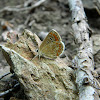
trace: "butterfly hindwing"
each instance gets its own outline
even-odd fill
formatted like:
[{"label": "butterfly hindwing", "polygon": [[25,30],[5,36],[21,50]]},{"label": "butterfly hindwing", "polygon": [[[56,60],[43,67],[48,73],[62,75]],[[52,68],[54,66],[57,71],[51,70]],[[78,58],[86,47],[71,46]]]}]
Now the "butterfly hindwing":
[{"label": "butterfly hindwing", "polygon": [[47,58],[54,59],[58,57],[56,56],[59,56],[64,50],[64,43],[61,41],[56,41],[49,43],[49,44],[44,46],[40,51],[41,52],[41,56],[43,56]]},{"label": "butterfly hindwing", "polygon": [[54,29],[52,29],[43,41],[41,45],[40,44],[40,49],[41,49],[45,46],[55,41],[61,41],[61,38],[59,34],[58,35],[58,31],[57,33]]}]

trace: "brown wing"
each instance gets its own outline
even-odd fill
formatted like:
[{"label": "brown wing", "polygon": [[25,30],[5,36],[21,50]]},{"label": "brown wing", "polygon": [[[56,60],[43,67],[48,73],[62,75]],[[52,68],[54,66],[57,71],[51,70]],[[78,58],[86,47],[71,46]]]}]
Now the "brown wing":
[{"label": "brown wing", "polygon": [[54,29],[52,29],[43,41],[42,44],[41,44],[39,49],[43,49],[42,48],[50,43],[54,42],[55,41],[61,41],[61,38],[59,34],[58,35],[58,31],[57,33]]},{"label": "brown wing", "polygon": [[44,46],[40,51],[41,52],[40,56],[43,56],[47,58],[54,59],[58,57],[56,56],[58,56],[63,52],[65,47],[63,42],[61,41],[56,41],[49,43],[49,44]]}]

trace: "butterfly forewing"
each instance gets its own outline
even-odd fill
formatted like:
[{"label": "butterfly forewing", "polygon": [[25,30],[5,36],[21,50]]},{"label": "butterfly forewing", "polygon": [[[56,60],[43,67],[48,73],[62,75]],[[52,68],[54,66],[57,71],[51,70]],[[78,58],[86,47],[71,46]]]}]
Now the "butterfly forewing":
[{"label": "butterfly forewing", "polygon": [[52,29],[43,41],[42,44],[41,44],[39,49],[41,50],[42,48],[51,43],[55,41],[61,41],[61,38],[59,34],[58,35],[58,31],[57,33],[53,28],[53,31]]},{"label": "butterfly forewing", "polygon": [[64,43],[61,41],[56,41],[49,43],[49,44],[44,46],[40,51],[41,52],[41,56],[43,56],[47,58],[54,59],[58,57],[56,56],[59,56],[64,50]]}]

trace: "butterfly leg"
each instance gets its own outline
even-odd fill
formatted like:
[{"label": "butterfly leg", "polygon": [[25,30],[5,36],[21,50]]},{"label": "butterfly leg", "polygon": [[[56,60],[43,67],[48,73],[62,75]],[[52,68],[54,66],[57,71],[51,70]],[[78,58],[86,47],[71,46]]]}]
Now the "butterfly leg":
[{"label": "butterfly leg", "polygon": [[39,55],[35,55],[30,61],[34,60],[34,58],[35,58]]},{"label": "butterfly leg", "polygon": [[39,61],[41,62],[40,58],[40,54],[39,57]]}]

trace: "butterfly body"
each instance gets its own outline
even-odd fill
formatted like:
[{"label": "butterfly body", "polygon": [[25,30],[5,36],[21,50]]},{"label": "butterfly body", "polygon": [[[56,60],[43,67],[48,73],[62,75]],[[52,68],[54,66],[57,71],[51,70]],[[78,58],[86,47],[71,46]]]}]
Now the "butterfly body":
[{"label": "butterfly body", "polygon": [[64,44],[61,39],[60,35],[53,29],[53,31],[52,29],[43,41],[39,48],[38,53],[39,57],[42,56],[46,58],[52,59],[56,59],[57,57],[63,53],[65,47]]}]

